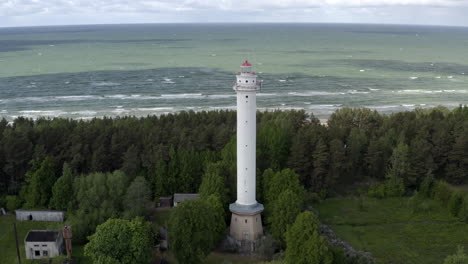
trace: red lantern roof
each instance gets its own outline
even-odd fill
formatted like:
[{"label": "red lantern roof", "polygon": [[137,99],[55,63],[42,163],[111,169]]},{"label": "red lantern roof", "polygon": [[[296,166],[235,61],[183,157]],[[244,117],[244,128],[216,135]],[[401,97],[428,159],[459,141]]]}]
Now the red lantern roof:
[{"label": "red lantern roof", "polygon": [[246,61],[240,66],[251,66],[253,65],[249,63],[248,60],[244,60]]}]

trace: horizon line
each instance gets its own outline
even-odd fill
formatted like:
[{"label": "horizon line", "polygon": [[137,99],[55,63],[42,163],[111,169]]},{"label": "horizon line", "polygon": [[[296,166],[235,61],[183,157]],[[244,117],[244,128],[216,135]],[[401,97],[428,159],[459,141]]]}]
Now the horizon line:
[{"label": "horizon line", "polygon": [[259,21],[251,22],[248,21],[244,22],[223,22],[210,21],[206,22],[164,22],[144,23],[140,22],[130,23],[93,23],[89,24],[85,23],[73,24],[51,24],[37,25],[23,26],[25,25],[17,26],[0,26],[0,29],[27,28],[54,27],[63,27],[86,26],[105,26],[128,25],[188,25],[219,24],[234,25],[239,24],[290,24],[305,25],[309,24],[324,25],[369,25],[392,26],[403,26],[426,27],[437,27],[460,28],[468,28],[468,26],[462,25],[452,25],[430,24],[416,24],[394,23],[363,23],[341,22],[274,22],[257,22]]}]

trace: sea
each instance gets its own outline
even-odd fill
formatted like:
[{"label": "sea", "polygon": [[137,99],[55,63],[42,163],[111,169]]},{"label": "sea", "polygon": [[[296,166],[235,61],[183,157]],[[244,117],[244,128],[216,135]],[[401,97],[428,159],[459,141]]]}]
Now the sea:
[{"label": "sea", "polygon": [[232,84],[242,62],[248,58],[263,83],[263,87],[257,98],[258,109],[265,111],[292,109],[302,109],[324,120],[341,107],[366,107],[386,114],[442,105],[451,109],[468,102],[468,28],[460,27],[355,24],[259,24],[133,24],[0,28],[0,117],[11,121],[20,116],[34,119],[59,117],[78,119],[91,119],[97,117],[138,116],[157,115],[183,111],[235,110],[236,96]]}]

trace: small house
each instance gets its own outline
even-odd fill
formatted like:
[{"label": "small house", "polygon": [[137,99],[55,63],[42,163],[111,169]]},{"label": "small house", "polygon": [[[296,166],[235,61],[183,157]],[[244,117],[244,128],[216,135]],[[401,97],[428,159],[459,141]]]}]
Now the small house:
[{"label": "small house", "polygon": [[53,230],[30,230],[26,236],[24,243],[25,247],[26,255],[26,259],[32,259],[51,258],[55,257],[59,255],[63,252],[63,239],[62,232]]},{"label": "small house", "polygon": [[159,198],[158,207],[164,208],[168,208],[172,206],[172,197],[170,196],[166,196],[168,197],[161,197]]},{"label": "small house", "polygon": [[19,210],[15,210],[16,218],[17,221],[52,221],[63,222],[64,220],[64,212],[62,211],[46,210],[29,210],[17,209]]},{"label": "small house", "polygon": [[191,193],[175,193],[174,195],[174,199],[173,204],[174,202],[174,207],[178,207],[176,206],[181,202],[185,201],[186,200],[199,199],[200,197],[200,195],[195,193],[189,194]]}]

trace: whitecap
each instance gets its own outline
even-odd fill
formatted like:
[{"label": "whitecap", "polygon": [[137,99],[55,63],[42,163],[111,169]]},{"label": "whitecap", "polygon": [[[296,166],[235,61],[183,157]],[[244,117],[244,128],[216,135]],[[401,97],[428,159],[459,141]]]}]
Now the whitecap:
[{"label": "whitecap", "polygon": [[105,95],[105,97],[112,98],[116,98],[123,99],[129,96],[127,95],[120,94],[117,94],[113,95]]},{"label": "whitecap", "polygon": [[[136,108],[136,110],[141,111],[163,111],[172,110],[175,108],[171,107],[154,107],[150,108]],[[132,110],[134,110],[133,108]]]},{"label": "whitecap", "polygon": [[441,79],[441,76],[437,76],[434,78],[438,79]]},{"label": "whitecap", "polygon": [[418,77],[414,76],[410,77],[409,78],[409,79],[414,80],[418,79]]},{"label": "whitecap", "polygon": [[290,92],[287,94],[294,96],[306,96],[304,97],[311,96],[317,96],[336,95],[343,95],[346,93],[340,92],[333,92],[315,91],[311,91],[307,92]]},{"label": "whitecap", "polygon": [[75,96],[58,96],[54,97],[54,99],[68,101],[79,101],[93,99],[98,99],[102,98],[98,96],[86,95],[77,95]]},{"label": "whitecap", "polygon": [[233,110],[237,108],[236,106],[210,106],[209,109],[218,110],[224,110],[229,109]]},{"label": "whitecap", "polygon": [[347,93],[352,94],[367,94],[370,92],[366,91],[351,90],[348,90]]},{"label": "whitecap", "polygon": [[173,84],[176,83],[171,80],[173,79],[166,78],[165,77],[164,81],[160,82],[166,84]]},{"label": "whitecap", "polygon": [[190,99],[199,98],[203,98],[202,94],[200,93],[186,93],[182,94],[163,94],[160,96],[166,99],[174,99],[185,98]]},{"label": "whitecap", "polygon": [[69,114],[74,115],[96,115],[97,113],[96,111],[84,110],[85,111],[80,111],[72,112]]},{"label": "whitecap", "polygon": [[365,72],[365,70],[363,69],[361,69],[360,72]]},{"label": "whitecap", "polygon": [[118,86],[122,84],[115,82],[101,81],[103,82],[92,82],[91,85],[94,86],[98,87],[105,86]]},{"label": "whitecap", "polygon": [[209,95],[206,97],[213,99],[228,98],[236,97],[236,94],[215,94],[213,95]]},{"label": "whitecap", "polygon": [[259,93],[258,92],[257,97],[268,97],[277,96],[277,94],[275,93]]},{"label": "whitecap", "polygon": [[110,112],[117,113],[126,113],[131,111],[121,108],[116,108],[118,109],[114,109],[114,110]]},{"label": "whitecap", "polygon": [[448,79],[452,79],[454,77],[452,76],[447,76]]},{"label": "whitecap", "polygon": [[277,81],[281,82],[285,82],[287,81],[283,79],[281,79]]}]

